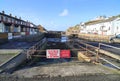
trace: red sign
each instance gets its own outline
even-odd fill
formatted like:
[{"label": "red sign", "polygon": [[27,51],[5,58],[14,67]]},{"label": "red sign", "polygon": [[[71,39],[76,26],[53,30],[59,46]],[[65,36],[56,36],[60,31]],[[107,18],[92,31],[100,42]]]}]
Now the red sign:
[{"label": "red sign", "polygon": [[47,56],[46,54],[47,58],[60,58],[60,50],[58,49],[51,49],[47,50],[47,54],[46,52]]},{"label": "red sign", "polygon": [[60,57],[63,58],[70,58],[71,57],[70,52],[70,50],[61,50],[60,53]]}]

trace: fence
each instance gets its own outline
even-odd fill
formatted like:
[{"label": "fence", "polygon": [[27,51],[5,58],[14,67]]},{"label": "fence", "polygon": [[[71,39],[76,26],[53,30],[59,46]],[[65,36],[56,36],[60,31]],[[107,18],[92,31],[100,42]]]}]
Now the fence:
[{"label": "fence", "polygon": [[38,50],[36,49],[41,49],[41,48],[46,42],[47,41],[45,37],[44,39],[43,39],[30,48],[26,51],[27,57],[28,59],[32,57],[31,56]]},{"label": "fence", "polygon": [[[83,42],[79,40],[77,40],[76,43],[80,45],[78,46],[83,49],[85,52],[84,54],[91,59],[89,60],[92,61],[98,62],[99,56],[99,48],[88,44]],[[96,52],[96,50],[97,50],[97,51]],[[88,59],[88,58],[87,57],[87,59]]]},{"label": "fence", "polygon": [[[120,48],[113,46],[101,43],[99,43],[99,46],[100,50],[99,51],[100,53],[110,57],[119,61],[120,61],[120,54],[119,56],[120,52]],[[112,60],[108,60],[102,57],[99,59],[101,59],[110,64],[116,68],[120,70],[120,65],[112,63]],[[103,51],[103,49],[104,49],[104,50]]]},{"label": "fence", "polygon": [[[99,48],[88,44],[83,42],[79,40],[74,39],[76,40],[71,40],[67,41],[67,45],[75,49],[71,49],[73,50],[77,50],[78,52],[78,57],[79,59],[79,55],[82,59],[86,60],[89,59],[89,61],[96,62],[98,62],[99,56]],[[78,47],[77,49],[71,46],[72,45],[74,45]],[[80,55],[79,53],[80,51]],[[81,49],[80,50],[80,48],[81,48]],[[97,50],[97,51],[96,52],[96,50]]]},{"label": "fence", "polygon": [[100,50],[99,51],[104,54],[115,59],[120,60],[120,55],[119,57],[120,53],[120,48],[113,46],[101,43],[99,43],[99,46]]},{"label": "fence", "polygon": [[[77,45],[79,46],[79,50],[81,48],[83,52],[80,53],[78,58],[81,57],[84,59],[85,59],[85,61],[100,62],[101,60],[109,64],[118,69],[120,69],[119,65],[120,66],[118,63],[115,63],[116,59],[120,61],[120,56],[115,54],[115,53],[111,53],[111,49],[109,49],[110,48],[114,49],[112,50],[116,49],[116,50],[114,51],[117,52],[115,51],[118,50],[117,53],[120,49],[120,48],[119,48],[112,46],[101,43],[100,42],[98,47],[97,47],[90,45],[82,41],[75,39],[73,40],[69,40],[70,44]],[[108,57],[112,57],[110,58],[108,60]],[[113,60],[114,58],[114,62],[112,62]],[[107,47],[107,51],[106,50]],[[108,48],[109,50],[108,52]]]}]

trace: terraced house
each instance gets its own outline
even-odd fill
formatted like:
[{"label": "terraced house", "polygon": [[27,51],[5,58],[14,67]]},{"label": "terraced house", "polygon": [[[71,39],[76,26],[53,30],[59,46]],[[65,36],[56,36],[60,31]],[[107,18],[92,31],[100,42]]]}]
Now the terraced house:
[{"label": "terraced house", "polygon": [[107,17],[109,18],[103,17],[102,16],[94,20],[89,21],[84,23],[81,23],[80,26],[81,28],[80,33],[94,34],[105,35],[115,35],[120,34],[120,15],[116,16],[110,17]]},{"label": "terraced house", "polygon": [[6,12],[3,11],[1,12],[0,13],[0,39],[8,39],[9,40],[17,37],[21,37],[23,35],[28,35],[37,34],[38,30],[37,26],[34,24],[30,22],[22,20],[21,18],[17,18],[17,16],[13,17],[12,14],[8,15],[4,13]]}]

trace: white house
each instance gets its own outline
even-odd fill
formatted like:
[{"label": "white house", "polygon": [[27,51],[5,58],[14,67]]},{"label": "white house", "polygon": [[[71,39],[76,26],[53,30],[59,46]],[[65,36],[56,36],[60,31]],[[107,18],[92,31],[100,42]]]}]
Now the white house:
[{"label": "white house", "polygon": [[96,19],[98,20],[93,20],[83,23],[79,26],[81,26],[81,33],[97,34],[102,35],[113,35],[120,34],[120,17],[119,16],[115,16],[113,17],[108,18]]}]

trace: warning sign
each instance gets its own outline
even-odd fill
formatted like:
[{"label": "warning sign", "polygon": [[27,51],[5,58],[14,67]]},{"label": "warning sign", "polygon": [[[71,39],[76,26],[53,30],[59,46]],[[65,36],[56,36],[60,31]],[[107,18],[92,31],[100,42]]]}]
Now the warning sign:
[{"label": "warning sign", "polygon": [[58,49],[50,49],[45,52],[47,52],[46,55],[47,53],[46,57],[49,58],[60,58],[60,50]]},{"label": "warning sign", "polygon": [[60,53],[60,57],[63,58],[70,58],[71,57],[70,52],[70,50],[61,50]]}]

